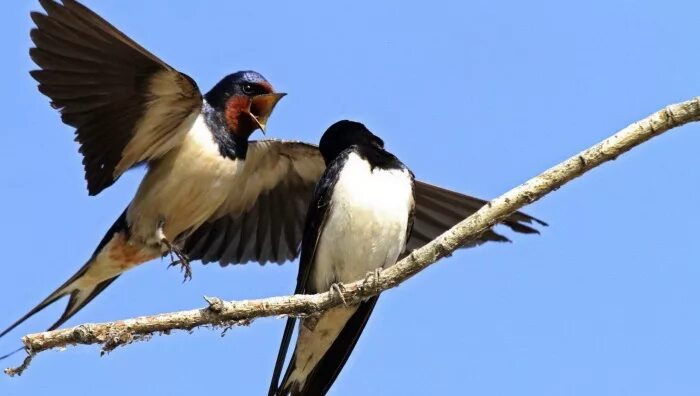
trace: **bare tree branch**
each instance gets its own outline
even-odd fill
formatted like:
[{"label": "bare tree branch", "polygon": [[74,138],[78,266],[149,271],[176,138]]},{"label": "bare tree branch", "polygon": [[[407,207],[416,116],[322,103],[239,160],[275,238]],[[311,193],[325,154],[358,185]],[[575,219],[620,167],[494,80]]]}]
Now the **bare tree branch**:
[{"label": "bare tree branch", "polygon": [[644,119],[630,125],[596,145],[547,170],[490,202],[471,216],[394,265],[363,280],[344,285],[338,292],[226,302],[216,298],[207,299],[209,304],[207,308],[148,316],[107,323],[81,325],[71,328],[27,335],[22,340],[29,354],[21,367],[4,370],[9,375],[20,375],[35,354],[49,349],[78,344],[101,344],[103,353],[120,346],[158,334],[167,334],[172,330],[187,330],[206,325],[224,328],[248,323],[258,318],[282,315],[311,315],[344,303],[352,304],[383,291],[397,286],[436,261],[449,255],[462,245],[476,239],[484,232],[522,207],[537,200],[591,169],[617,157],[640,144],[669,130],[700,119],[700,97],[688,101],[668,106]]}]

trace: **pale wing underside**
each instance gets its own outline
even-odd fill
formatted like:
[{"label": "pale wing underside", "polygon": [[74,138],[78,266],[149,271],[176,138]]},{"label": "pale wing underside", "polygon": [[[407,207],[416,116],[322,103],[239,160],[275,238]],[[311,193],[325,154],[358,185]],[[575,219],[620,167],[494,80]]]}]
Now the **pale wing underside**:
[{"label": "pale wing underside", "polygon": [[171,67],[146,50],[89,9],[72,0],[64,0],[62,4],[52,0],[39,0],[46,14],[34,12],[30,15],[37,27],[30,32],[35,47],[30,50],[30,56],[40,69],[32,71],[31,75],[39,82],[39,90],[51,99],[52,106],[60,110],[64,123],[76,128],[76,140],[80,145],[89,193],[95,195],[115,182],[123,172],[136,165],[159,157],[177,145],[192,124],[201,107],[201,95],[194,81]]}]

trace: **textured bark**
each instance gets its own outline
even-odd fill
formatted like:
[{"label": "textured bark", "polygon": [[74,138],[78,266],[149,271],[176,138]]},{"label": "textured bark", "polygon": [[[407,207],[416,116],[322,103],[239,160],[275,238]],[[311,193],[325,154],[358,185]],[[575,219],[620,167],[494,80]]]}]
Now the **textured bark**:
[{"label": "textured bark", "polygon": [[35,354],[49,349],[78,344],[101,344],[103,353],[122,345],[147,338],[155,334],[166,334],[173,330],[187,330],[206,325],[223,328],[249,323],[256,318],[285,315],[311,315],[340,304],[352,304],[383,291],[397,286],[425,268],[451,253],[464,244],[474,240],[482,233],[524,206],[559,188],[569,181],[602,164],[617,157],[638,145],[669,130],[687,123],[700,120],[700,97],[688,101],[668,106],[644,119],[630,125],[596,145],[577,154],[488,203],[478,211],[422,248],[416,250],[395,265],[359,281],[343,285],[338,290],[314,295],[303,295],[228,302],[215,298],[207,298],[208,304],[206,308],[162,314],[106,323],[81,325],[71,328],[27,335],[22,340],[29,354],[21,367],[4,370],[8,375],[19,375],[26,368]]}]

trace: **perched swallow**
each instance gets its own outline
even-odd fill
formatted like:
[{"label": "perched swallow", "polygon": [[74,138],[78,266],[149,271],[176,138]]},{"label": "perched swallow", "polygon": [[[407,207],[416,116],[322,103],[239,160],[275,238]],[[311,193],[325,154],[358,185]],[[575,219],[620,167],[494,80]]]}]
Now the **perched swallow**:
[{"label": "perched swallow", "polygon": [[[282,263],[298,256],[306,210],[315,185],[326,167],[318,147],[304,143],[272,140],[249,141],[249,136],[257,129],[263,130],[276,104],[282,97],[262,75],[250,70],[227,75],[203,96],[193,79],[179,72],[149,52],[92,11],[74,0],[39,0],[46,13],[33,12],[31,16],[37,27],[30,32],[35,46],[29,54],[40,69],[30,73],[38,82],[40,91],[51,99],[52,106],[60,111],[63,122],[76,129],[76,139],[80,146],[89,193],[94,196],[111,185],[127,170],[144,163],[148,169],[134,198],[103,238],[82,268],[34,308],[1,333],[1,337],[33,315],[64,296],[70,296],[65,311],[49,329],[57,328],[87,304],[124,272],[150,260],[174,252],[188,271],[188,261],[219,262],[222,266],[253,261]],[[482,206],[483,201],[416,181],[416,223],[414,235],[408,242],[409,249],[421,246]],[[518,212],[504,223],[517,232],[537,233],[529,224],[540,221]],[[478,242],[508,240],[503,236],[488,230]]]},{"label": "perched swallow", "polygon": [[[384,142],[372,133],[362,124],[349,121],[341,121],[331,126],[324,134],[319,146],[327,167],[316,188],[308,210],[302,243],[300,264],[295,293],[312,294],[327,291],[335,284],[360,280],[373,271],[393,265],[404,251],[413,227],[415,207],[414,175],[399,159],[384,149]],[[377,295],[355,306],[336,307],[320,315],[306,318],[301,321],[295,349],[279,390],[277,384],[296,318],[290,317],[286,326],[270,390],[270,395],[323,395],[328,391],[353,349],[377,301]]]}]

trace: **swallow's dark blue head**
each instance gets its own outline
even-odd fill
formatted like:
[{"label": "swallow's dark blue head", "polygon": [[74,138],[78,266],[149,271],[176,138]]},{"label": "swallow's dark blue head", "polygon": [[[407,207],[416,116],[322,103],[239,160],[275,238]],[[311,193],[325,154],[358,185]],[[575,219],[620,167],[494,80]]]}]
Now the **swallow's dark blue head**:
[{"label": "swallow's dark blue head", "polygon": [[337,122],[329,127],[323,135],[320,141],[319,148],[326,164],[328,164],[332,161],[342,152],[353,145],[362,146],[372,146],[380,149],[384,148],[384,141],[367,129],[364,124],[357,122],[347,120],[343,120]]},{"label": "swallow's dark blue head", "polygon": [[276,93],[270,83],[260,74],[254,71],[239,71],[225,77],[210,90],[204,97],[208,104],[214,109],[222,114],[230,133],[246,138],[259,128],[264,132],[267,121],[275,106],[286,93]]}]

